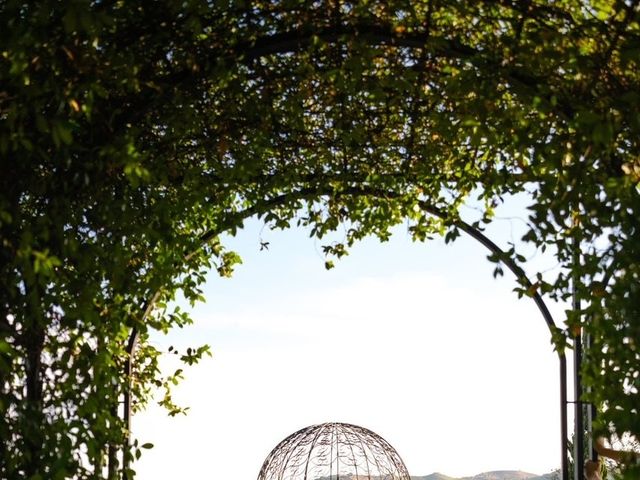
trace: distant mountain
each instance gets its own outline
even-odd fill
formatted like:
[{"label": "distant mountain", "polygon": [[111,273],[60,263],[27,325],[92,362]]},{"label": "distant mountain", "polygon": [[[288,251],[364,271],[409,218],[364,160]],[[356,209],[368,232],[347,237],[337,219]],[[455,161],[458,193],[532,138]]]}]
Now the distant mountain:
[{"label": "distant mountain", "polygon": [[470,477],[457,478],[444,475],[440,473],[435,473],[425,476],[411,476],[412,480],[553,480],[557,477],[552,473],[542,475],[538,475],[520,471],[492,471],[483,473]]},{"label": "distant mountain", "polygon": [[432,474],[425,476],[418,477],[416,476],[411,476],[412,480],[458,480],[453,477],[448,476],[440,473],[432,473]]},{"label": "distant mountain", "polygon": [[[425,476],[411,476],[411,480],[555,480],[559,477],[553,473],[546,474],[542,476],[520,471],[492,471],[474,475],[476,476],[458,478],[449,476],[439,473],[435,473]],[[350,475],[345,476],[341,475],[339,480],[363,480],[367,477]],[[337,480],[335,476],[330,477],[322,477],[315,480]]]},{"label": "distant mountain", "polygon": [[540,476],[533,474],[529,473],[520,471],[493,471],[479,474],[472,477],[468,477],[463,480],[531,480]]}]

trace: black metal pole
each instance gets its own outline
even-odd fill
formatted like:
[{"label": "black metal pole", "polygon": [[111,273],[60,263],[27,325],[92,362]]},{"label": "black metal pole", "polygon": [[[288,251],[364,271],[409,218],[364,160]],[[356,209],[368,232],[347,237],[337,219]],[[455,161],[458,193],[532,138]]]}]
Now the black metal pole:
[{"label": "black metal pole", "polygon": [[[583,350],[582,339],[582,328],[580,318],[575,326],[573,326],[574,352],[574,397],[575,403],[574,416],[574,480],[583,480],[584,474],[584,411],[582,401],[582,393],[581,370]],[[572,282],[572,309],[577,315],[581,307],[577,291],[579,279],[579,275],[577,270],[580,260],[579,245],[578,241],[574,240],[575,244],[573,263]]]},{"label": "black metal pole", "polygon": [[568,405],[567,398],[567,368],[566,357],[564,352],[559,353],[560,379],[560,410],[561,432],[561,437],[560,441],[561,445],[561,459],[560,480],[569,480],[569,461],[568,438],[568,413],[567,409]]},{"label": "black metal pole", "polygon": [[581,400],[582,396],[582,389],[580,368],[582,361],[582,347],[581,334],[577,333],[574,337],[574,388],[575,408],[574,413],[575,417],[574,422],[575,427],[574,430],[574,480],[583,480],[584,460],[584,418],[583,405]]},{"label": "black metal pole", "polygon": [[[595,405],[589,403],[586,407],[586,430],[588,434],[587,437],[587,444],[586,451],[589,452],[589,458],[594,461],[598,459],[598,454],[594,447],[593,424],[597,414]],[[591,335],[587,332],[584,333],[584,346],[587,351],[588,352],[591,347]],[[590,392],[591,388],[589,386],[586,392]]]},{"label": "black metal pole", "polygon": [[134,327],[129,337],[127,348],[128,355],[125,366],[125,371],[128,387],[125,392],[124,397],[123,411],[125,427],[125,443],[122,455],[122,480],[129,480],[129,465],[131,456],[130,445],[132,410],[132,400],[131,396],[133,387],[132,382],[133,358],[135,354],[139,338],[139,333],[138,329]]}]

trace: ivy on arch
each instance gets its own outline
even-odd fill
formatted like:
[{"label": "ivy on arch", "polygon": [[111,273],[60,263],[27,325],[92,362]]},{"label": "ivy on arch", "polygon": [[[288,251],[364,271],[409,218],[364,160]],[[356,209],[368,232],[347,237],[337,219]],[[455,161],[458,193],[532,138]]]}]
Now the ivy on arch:
[{"label": "ivy on arch", "polygon": [[[640,185],[639,10],[634,1],[394,0],[317,0],[141,2],[91,1],[4,2],[0,6],[2,58],[0,64],[0,434],[4,440],[0,473],[10,478],[99,478],[114,475],[108,453],[125,441],[126,428],[116,411],[129,382],[123,372],[129,359],[125,345],[130,331],[163,330],[190,323],[189,314],[166,307],[179,290],[191,301],[199,301],[205,272],[213,267],[226,276],[237,258],[214,237],[201,248],[201,238],[208,232],[237,229],[245,209],[259,209],[269,224],[284,228],[297,221],[321,238],[341,225],[348,225],[345,243],[327,245],[328,262],[367,234],[387,238],[391,226],[407,220],[417,241],[442,233],[454,240],[459,207],[478,190],[485,208],[477,229],[490,222],[493,210],[506,194],[528,191],[532,199],[526,242],[553,252],[561,267],[557,275],[533,274],[537,281],[520,292],[569,299],[575,278],[576,307],[568,312],[565,331],[554,339],[560,349],[581,329],[591,334],[592,346],[586,351],[582,378],[591,391],[583,399],[601,406],[600,429],[640,434],[638,390],[640,323],[638,319]],[[132,363],[136,408],[143,408],[153,387],[173,384],[157,370],[158,352],[146,344]],[[386,196],[347,194],[366,190],[395,192]],[[185,352],[185,362],[194,362],[205,350]],[[444,222],[419,206],[438,208]],[[527,269],[515,249],[510,260]],[[155,296],[154,311],[143,312]]]}]

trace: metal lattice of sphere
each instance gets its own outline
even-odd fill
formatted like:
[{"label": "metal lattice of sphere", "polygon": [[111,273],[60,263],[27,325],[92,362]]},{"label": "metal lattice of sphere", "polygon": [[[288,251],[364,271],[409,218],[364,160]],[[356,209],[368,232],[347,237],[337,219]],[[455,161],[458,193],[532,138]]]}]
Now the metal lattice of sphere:
[{"label": "metal lattice of sphere", "polygon": [[267,457],[258,476],[259,480],[410,480],[409,474],[402,460],[394,448],[385,440],[374,432],[358,426],[342,423],[325,423],[301,429],[280,442]]}]

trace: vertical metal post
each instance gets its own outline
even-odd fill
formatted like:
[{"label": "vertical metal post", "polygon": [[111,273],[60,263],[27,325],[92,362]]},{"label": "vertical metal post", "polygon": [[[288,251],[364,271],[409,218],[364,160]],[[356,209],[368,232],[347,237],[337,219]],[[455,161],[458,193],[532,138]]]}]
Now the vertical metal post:
[{"label": "vertical metal post", "polygon": [[569,461],[568,438],[567,386],[567,370],[566,357],[564,352],[559,352],[560,380],[560,410],[561,432],[561,459],[560,480],[569,480]]},{"label": "vertical metal post", "polygon": [[577,333],[574,337],[574,388],[575,408],[574,413],[575,417],[574,422],[574,479],[579,480],[583,480],[584,462],[584,429],[583,406],[581,399],[582,395],[581,375],[580,370],[582,359],[582,347],[581,334]]},{"label": "vertical metal post", "polygon": [[124,446],[122,454],[122,480],[129,480],[129,466],[131,454],[130,450],[132,407],[132,391],[133,387],[132,382],[133,358],[135,354],[138,343],[139,335],[137,328],[133,328],[127,344],[127,351],[128,355],[125,366],[125,374],[128,384],[127,388],[124,393],[123,417],[126,429],[125,432]]},{"label": "vertical metal post", "polygon": [[[597,460],[598,455],[594,447],[593,427],[593,423],[596,417],[596,410],[595,405],[589,403],[586,407],[586,423],[585,427],[588,434],[587,437],[587,445],[586,449],[589,454],[589,458],[593,460]],[[584,335],[584,345],[587,352],[591,347],[591,336],[587,331]],[[589,387],[586,391],[590,392],[591,388]]]},{"label": "vertical metal post", "polygon": [[588,409],[589,413],[589,423],[590,421],[589,429],[590,437],[589,435],[590,447],[590,458],[595,461],[599,460],[598,459],[598,453],[595,447],[595,439],[593,435],[593,422],[596,418],[597,412],[595,405],[591,404]]},{"label": "vertical metal post", "polygon": [[[582,397],[582,393],[581,370],[583,349],[582,340],[582,329],[580,319],[578,319],[578,325],[574,329],[574,398],[575,402],[574,435],[574,480],[583,480],[584,474],[584,423]],[[580,261],[579,241],[574,239],[573,271],[572,274],[572,308],[574,312],[579,312],[581,307],[578,292],[579,273],[576,271]]]}]

